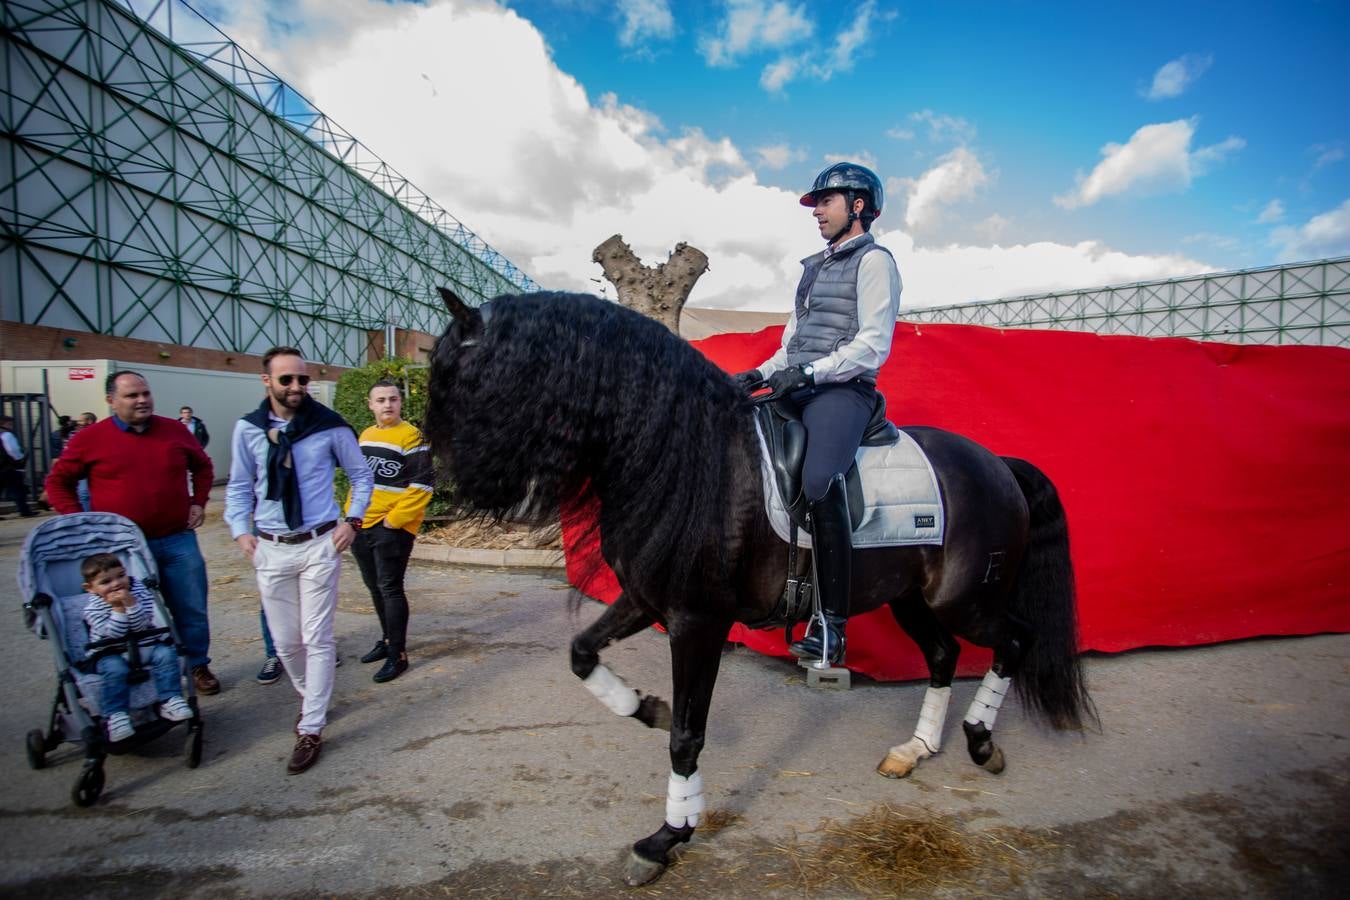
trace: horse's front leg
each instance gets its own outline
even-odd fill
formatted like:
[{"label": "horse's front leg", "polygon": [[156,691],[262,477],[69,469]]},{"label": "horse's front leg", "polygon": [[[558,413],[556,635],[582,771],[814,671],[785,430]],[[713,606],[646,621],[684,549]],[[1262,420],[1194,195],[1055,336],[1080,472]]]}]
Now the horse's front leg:
[{"label": "horse's front leg", "polygon": [[730,630],[730,621],[683,621],[670,625],[674,706],[670,745],[672,771],[668,781],[665,819],[659,830],[635,844],[626,864],[625,881],[633,886],[647,883],[662,875],[669,861],[669,850],[691,838],[704,810],[703,781],[697,766],[698,757],[704,744],[707,718],[721,657],[721,650]]},{"label": "horse's front leg", "polygon": [[630,716],[647,725],[669,731],[671,719],[670,707],[662,700],[652,695],[640,696],[606,666],[600,663],[599,652],[610,644],[628,637],[654,624],[654,618],[639,608],[625,592],[618,597],[593,624],[575,637],[571,647],[571,668],[591,693],[617,715]]}]

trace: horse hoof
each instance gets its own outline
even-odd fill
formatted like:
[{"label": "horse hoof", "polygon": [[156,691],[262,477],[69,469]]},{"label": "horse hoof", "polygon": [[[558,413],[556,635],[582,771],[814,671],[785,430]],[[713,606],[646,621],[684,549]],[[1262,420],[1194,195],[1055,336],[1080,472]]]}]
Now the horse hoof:
[{"label": "horse hoof", "polygon": [[672,714],[671,709],[668,703],[663,700],[657,704],[654,710],[652,728],[658,729],[668,732],[672,731]]},{"label": "horse hoof", "polygon": [[877,767],[877,772],[883,776],[894,779],[904,778],[911,774],[916,765],[915,761],[901,758],[889,753]]},{"label": "horse hoof", "polygon": [[1003,772],[1005,768],[1005,758],[1001,749],[996,744],[989,759],[981,764],[982,768],[994,774],[999,774]]},{"label": "horse hoof", "polygon": [[636,887],[650,883],[660,877],[668,866],[664,863],[647,860],[631,850],[625,863],[624,880],[628,886]]},{"label": "horse hoof", "polygon": [[671,709],[668,703],[660,698],[652,695],[644,695],[641,700],[638,709],[632,715],[648,727],[670,732],[672,727],[672,718]]}]

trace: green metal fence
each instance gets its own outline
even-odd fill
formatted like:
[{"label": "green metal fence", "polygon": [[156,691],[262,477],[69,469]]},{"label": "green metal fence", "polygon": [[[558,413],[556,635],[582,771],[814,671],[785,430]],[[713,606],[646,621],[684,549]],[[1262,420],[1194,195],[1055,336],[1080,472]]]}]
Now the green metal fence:
[{"label": "green metal fence", "polygon": [[1350,256],[1332,259],[1081,290],[1057,292],[980,302],[902,311],[904,321],[962,323],[994,326],[1076,330],[1159,337],[1176,336],[1240,343],[1279,344],[1312,344],[1350,346]]},{"label": "green metal fence", "polygon": [[445,319],[435,288],[449,285],[471,304],[500,293],[537,290],[532,280],[183,2],[3,0],[0,34],[0,318],[18,322],[253,354],[278,343],[296,346],[312,360],[341,365],[364,364],[369,331],[391,325],[436,333]]}]

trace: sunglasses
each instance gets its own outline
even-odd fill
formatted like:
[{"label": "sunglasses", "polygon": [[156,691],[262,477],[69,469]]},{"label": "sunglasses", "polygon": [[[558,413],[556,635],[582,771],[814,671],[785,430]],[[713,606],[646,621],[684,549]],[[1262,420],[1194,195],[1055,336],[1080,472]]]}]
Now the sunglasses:
[{"label": "sunglasses", "polygon": [[311,379],[309,375],[305,374],[297,375],[285,374],[276,377],[276,381],[284,387],[289,387],[293,381],[298,381],[299,386],[307,386]]}]

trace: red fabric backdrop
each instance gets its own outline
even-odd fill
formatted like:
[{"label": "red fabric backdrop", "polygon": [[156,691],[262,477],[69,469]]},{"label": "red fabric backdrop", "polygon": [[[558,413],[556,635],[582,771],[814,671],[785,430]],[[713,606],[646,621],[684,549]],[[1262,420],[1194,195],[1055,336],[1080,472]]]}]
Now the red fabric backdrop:
[{"label": "red fabric backdrop", "polygon": [[[967,435],[999,454],[1028,458],[1055,481],[1066,509],[1079,594],[1081,647],[1111,652],[1151,645],[1184,646],[1255,636],[1350,631],[1350,350],[1326,347],[1266,347],[1082,333],[900,323],[879,383],[894,423],[938,426]],[[924,661],[884,608],[850,622],[848,666],[883,681],[927,677]],[[749,368],[770,356],[780,342],[781,327],[752,334],[720,335],[695,344],[728,372]],[[737,625],[732,636],[763,652],[785,656],[782,631],[750,632]],[[618,595],[618,586],[607,569],[580,589],[608,603]],[[989,652],[966,647],[959,672],[977,675],[989,665]],[[569,576],[580,577],[582,557],[595,552],[594,543],[568,555]],[[580,511],[564,518],[565,531],[575,536]]]}]

